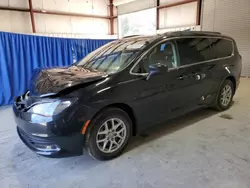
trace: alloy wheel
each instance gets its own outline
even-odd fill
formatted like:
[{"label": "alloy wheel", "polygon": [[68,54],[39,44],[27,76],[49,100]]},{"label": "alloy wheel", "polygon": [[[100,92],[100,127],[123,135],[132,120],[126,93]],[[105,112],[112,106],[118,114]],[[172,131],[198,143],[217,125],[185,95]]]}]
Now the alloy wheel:
[{"label": "alloy wheel", "polygon": [[127,132],[126,127],[124,123],[121,119],[117,118],[113,118],[109,119],[102,124],[99,129],[96,136],[96,141],[98,149],[105,153],[112,153],[116,151],[121,147],[124,142],[127,135]]},{"label": "alloy wheel", "polygon": [[221,101],[221,105],[225,107],[228,106],[231,100],[232,96],[232,89],[230,85],[225,85],[225,86],[222,90],[220,101]]}]

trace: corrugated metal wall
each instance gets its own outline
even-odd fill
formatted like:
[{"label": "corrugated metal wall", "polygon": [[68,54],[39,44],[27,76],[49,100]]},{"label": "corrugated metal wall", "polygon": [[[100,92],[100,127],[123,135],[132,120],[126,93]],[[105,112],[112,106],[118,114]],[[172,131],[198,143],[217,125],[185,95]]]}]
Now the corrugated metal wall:
[{"label": "corrugated metal wall", "polygon": [[203,0],[202,9],[202,30],[206,30],[217,31],[221,32],[232,37],[236,40],[240,53],[243,57],[243,61],[242,76],[250,76],[250,0]]}]

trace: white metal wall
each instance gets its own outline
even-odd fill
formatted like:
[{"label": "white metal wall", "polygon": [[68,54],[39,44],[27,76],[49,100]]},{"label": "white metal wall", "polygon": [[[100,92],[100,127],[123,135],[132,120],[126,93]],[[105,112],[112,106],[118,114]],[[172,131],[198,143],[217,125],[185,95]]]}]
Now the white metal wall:
[{"label": "white metal wall", "polygon": [[[110,24],[108,19],[88,18],[77,17],[71,16],[49,15],[43,14],[35,14],[35,18],[37,33],[57,33],[80,34],[94,34],[105,35],[109,34],[109,24]],[[73,13],[78,13],[95,15],[108,16],[109,14],[108,4],[108,0],[46,0],[33,0],[33,8],[38,10],[59,11]],[[6,11],[0,10],[0,30],[12,32],[31,33],[32,31],[31,23],[30,18],[30,14],[25,12],[11,11]],[[28,0],[0,0],[0,6],[4,6],[24,8],[29,8]]]},{"label": "white metal wall", "polygon": [[[42,10],[43,9],[50,11],[59,11],[66,12],[77,13],[90,14],[107,16],[109,11],[108,10],[108,0],[33,0],[33,8]],[[28,1],[26,0],[20,0],[23,1]],[[18,0],[14,0],[16,1]]]},{"label": "white metal wall", "polygon": [[[5,6],[15,7],[24,8],[28,8],[29,6],[28,1],[26,0],[0,0],[0,6],[4,6],[7,7]],[[39,1],[41,0],[37,0]]]},{"label": "white metal wall", "polygon": [[11,11],[6,11],[0,10],[0,31],[17,32],[25,33],[29,33],[33,31],[32,30],[30,18],[30,14],[25,12]]},{"label": "white metal wall", "polygon": [[118,34],[118,19],[116,17],[114,20],[114,34]]},{"label": "white metal wall", "polygon": [[193,2],[191,3],[185,4],[168,8],[162,9],[159,10],[159,28],[171,28],[187,26],[192,26],[196,25],[196,18],[197,6],[197,2]]},{"label": "white metal wall", "polygon": [[250,0],[203,0],[202,9],[202,30],[218,31],[223,33],[232,37],[236,40],[240,53],[243,57],[243,61],[242,76],[250,76]]},{"label": "white metal wall", "polygon": [[97,19],[69,16],[50,15],[42,14],[35,14],[35,20],[37,33],[66,33],[81,34],[79,33],[88,34],[108,34],[109,32],[109,20],[105,19]]}]

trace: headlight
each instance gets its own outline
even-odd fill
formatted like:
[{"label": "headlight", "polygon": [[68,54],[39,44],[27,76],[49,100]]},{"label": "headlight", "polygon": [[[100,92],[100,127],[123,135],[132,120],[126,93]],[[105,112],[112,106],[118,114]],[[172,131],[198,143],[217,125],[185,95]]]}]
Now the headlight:
[{"label": "headlight", "polygon": [[59,114],[61,112],[72,104],[74,102],[66,100],[68,101],[60,101],[50,102],[34,105],[36,106],[31,107],[28,111],[30,113],[38,114],[39,115],[51,117],[51,116]]}]

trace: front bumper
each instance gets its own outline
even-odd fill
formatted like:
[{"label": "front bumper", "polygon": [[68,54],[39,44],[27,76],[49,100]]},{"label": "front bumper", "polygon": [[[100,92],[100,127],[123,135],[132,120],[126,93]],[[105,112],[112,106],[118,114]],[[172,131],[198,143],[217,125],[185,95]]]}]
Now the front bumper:
[{"label": "front bumper", "polygon": [[78,154],[76,155],[82,154],[83,150],[84,141],[84,137],[81,133],[82,128],[86,121],[91,119],[97,110],[88,106],[79,104],[77,102],[73,105],[67,108],[60,113],[50,117],[43,116],[38,114],[31,113],[28,111],[29,107],[32,103],[43,99],[32,97],[28,97],[24,94],[16,99],[13,106],[13,110],[14,116],[17,126],[17,132],[21,140],[32,150],[41,155],[52,156],[62,156],[67,153],[70,155]]},{"label": "front bumper", "polygon": [[17,125],[17,132],[20,138],[26,146],[36,153],[40,155],[57,157],[76,155],[81,155],[83,150],[83,135],[79,134],[77,134],[70,136],[60,137],[56,136],[44,137],[33,136],[33,135],[26,132],[19,127]]},{"label": "front bumper", "polygon": [[84,135],[81,134],[81,129],[85,122],[88,117],[81,114],[87,114],[86,110],[87,111],[91,112],[91,109],[86,107],[80,108],[79,107],[79,111],[75,111],[73,115],[67,111],[58,117],[54,117],[46,121],[42,118],[36,115],[21,111],[18,110],[14,104],[13,108],[14,116],[17,127],[17,132],[20,138],[26,146],[38,154],[48,156],[59,157],[80,155],[83,153],[84,141]]}]

